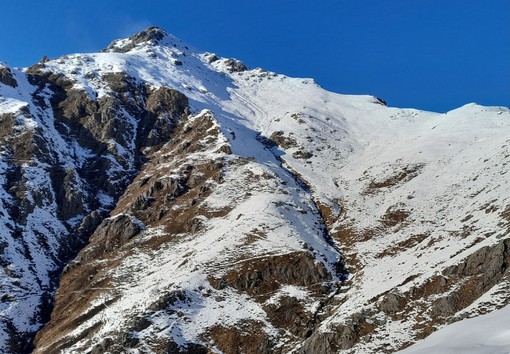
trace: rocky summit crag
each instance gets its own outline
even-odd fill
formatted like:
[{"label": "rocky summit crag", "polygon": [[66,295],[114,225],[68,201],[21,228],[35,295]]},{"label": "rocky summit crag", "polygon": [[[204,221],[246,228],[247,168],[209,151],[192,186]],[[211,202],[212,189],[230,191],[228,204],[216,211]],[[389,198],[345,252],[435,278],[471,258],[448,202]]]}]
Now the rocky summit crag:
[{"label": "rocky summit crag", "polygon": [[21,70],[0,64],[0,347],[1,353],[390,353],[412,344],[444,325],[504,307],[510,303],[510,181],[510,109],[503,107],[486,107],[470,104],[445,114],[387,107],[383,100],[369,96],[340,95],[323,90],[313,80],[292,78],[260,69],[249,69],[240,61],[198,51],[160,29],[152,27],[129,38],[115,41],[99,53],[66,55]]}]

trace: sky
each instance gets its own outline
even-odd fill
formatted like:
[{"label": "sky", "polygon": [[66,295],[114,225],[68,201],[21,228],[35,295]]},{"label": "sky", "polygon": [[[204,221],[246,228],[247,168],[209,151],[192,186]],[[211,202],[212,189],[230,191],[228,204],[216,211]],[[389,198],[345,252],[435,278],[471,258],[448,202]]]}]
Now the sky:
[{"label": "sky", "polygon": [[0,60],[13,67],[27,67],[37,62],[45,55],[52,58],[71,53],[99,51],[115,39],[127,37],[152,25],[161,27],[199,50],[239,59],[252,68],[258,67],[295,77],[314,78],[324,89],[345,94],[369,94],[385,99],[390,106],[445,112],[471,102],[485,105],[510,106],[510,0],[316,0],[271,0],[244,1],[218,0],[72,0],[55,0],[37,1],[17,0],[2,3],[0,27]]}]

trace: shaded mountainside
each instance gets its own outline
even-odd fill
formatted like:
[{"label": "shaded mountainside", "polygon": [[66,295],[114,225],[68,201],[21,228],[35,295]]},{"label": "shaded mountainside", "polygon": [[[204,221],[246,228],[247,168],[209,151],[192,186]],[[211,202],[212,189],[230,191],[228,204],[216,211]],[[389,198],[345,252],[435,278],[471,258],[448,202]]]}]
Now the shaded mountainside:
[{"label": "shaded mountainside", "polygon": [[[78,250],[86,244],[89,236],[112,208],[126,187],[136,175],[144,159],[140,150],[144,147],[162,144],[187,108],[187,98],[176,91],[162,89],[152,90],[141,85],[133,85],[121,74],[106,77],[105,82],[112,90],[111,96],[93,100],[83,91],[73,89],[71,82],[61,75],[42,72],[33,67],[25,73],[8,71],[13,81],[5,80],[9,87],[3,87],[2,107],[6,110],[0,117],[2,128],[2,262],[6,276],[2,278],[3,305],[6,336],[11,337],[9,341],[13,351],[28,350],[29,346],[22,337],[38,329],[47,316],[58,274],[64,265],[75,256]],[[123,91],[117,87],[123,85],[127,88]]]},{"label": "shaded mountainside", "polygon": [[430,334],[442,325],[502,308],[510,302],[509,277],[510,186],[506,178],[510,156],[510,110],[503,107],[483,107],[471,104],[445,114],[387,107],[384,101],[370,96],[348,96],[327,92],[309,79],[296,79],[259,69],[249,69],[237,60],[195,51],[178,39],[154,27],[126,39],[115,41],[100,53],[68,55],[21,70],[0,65],[0,282],[0,347],[4,353],[169,353],[324,353],[395,352]]}]

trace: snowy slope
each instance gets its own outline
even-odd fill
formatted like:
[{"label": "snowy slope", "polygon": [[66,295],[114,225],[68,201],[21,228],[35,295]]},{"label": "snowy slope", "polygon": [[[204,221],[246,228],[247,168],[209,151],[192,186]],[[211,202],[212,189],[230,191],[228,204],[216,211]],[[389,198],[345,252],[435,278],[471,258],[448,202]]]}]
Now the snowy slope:
[{"label": "snowy slope", "polygon": [[450,354],[504,354],[510,352],[510,336],[509,332],[510,324],[510,309],[508,306],[503,309],[495,311],[489,314],[466,320],[447,326],[409,348],[399,352],[401,354],[418,354],[423,353]]},{"label": "snowy slope", "polygon": [[[109,303],[100,311],[65,336],[71,338],[95,326],[98,322],[102,324],[92,340],[93,345],[100,345],[105,338],[113,338],[118,329],[129,325],[133,318],[143,316],[150,324],[137,333],[141,350],[150,352],[154,347],[146,343],[171,337],[178,345],[203,342],[203,330],[219,324],[228,327],[247,320],[260,322],[269,338],[277,338],[277,331],[268,320],[261,303],[248,294],[211,284],[210,277],[219,278],[225,277],[240,264],[255,264],[262,272],[264,265],[256,262],[284,257],[290,257],[303,251],[303,246],[313,247],[316,262],[323,262],[332,274],[338,255],[322,238],[323,233],[314,205],[289,174],[282,172],[272,160],[263,163],[226,156],[221,160],[226,166],[222,173],[222,183],[217,185],[212,179],[205,183],[213,191],[206,198],[195,197],[195,205],[204,210],[189,218],[200,221],[200,228],[197,232],[174,233],[149,221],[151,214],[135,214],[144,224],[144,230],[130,243],[122,248],[122,252],[137,245],[137,253],[122,255],[122,263],[110,270],[107,259],[101,263],[109,272],[94,274],[94,282],[103,283],[105,278],[115,285],[103,290],[99,296],[91,301],[90,307],[101,307],[101,303]],[[198,170],[203,163],[221,158],[222,154],[215,153],[222,143],[221,138],[207,150],[185,156],[185,161],[170,158],[166,164],[158,163],[156,172],[149,163],[139,178],[161,181],[170,176],[183,176],[179,166],[192,164]],[[317,300],[300,281],[281,288],[282,295],[288,292],[300,294],[302,301],[312,307]],[[185,194],[174,199],[169,213],[187,207],[192,211]],[[177,294],[181,296],[178,301],[171,301],[171,309],[154,304],[164,295],[171,297]],[[79,351],[90,345],[84,339],[74,344],[68,351]],[[157,240],[174,234],[178,239],[160,245]],[[129,189],[119,203],[125,202],[136,191]],[[72,282],[74,276],[72,272],[68,278],[63,277],[63,287]],[[125,209],[114,211],[112,219],[124,215]],[[203,113],[191,118],[190,125],[204,117]],[[279,294],[276,290],[269,301],[278,301]],[[79,259],[87,259],[86,253],[81,253]],[[221,217],[214,217],[214,213],[227,214]],[[39,351],[44,352],[49,349],[42,346]],[[157,247],[152,247],[151,242],[157,242]],[[97,242],[94,235],[91,243]]]},{"label": "snowy slope", "polygon": [[[350,96],[327,92],[310,79],[291,78],[261,69],[248,69],[238,61],[196,51],[182,41],[157,29],[150,29],[127,39],[116,41],[101,53],[68,55],[36,66],[35,71],[41,75],[58,74],[70,81],[71,90],[84,92],[93,103],[122,98],[117,92],[144,90],[150,93],[162,88],[179,91],[189,99],[189,111],[164,146],[144,150],[145,164],[132,184],[126,187],[109,219],[94,234],[62,281],[52,319],[38,337],[36,353],[50,349],[71,352],[94,348],[107,352],[119,343],[118,333],[129,330],[134,335],[127,342],[134,350],[159,352],[162,346],[197,344],[217,352],[230,352],[227,337],[245,343],[259,340],[265,347],[242,347],[242,351],[361,352],[392,352],[432,332],[435,328],[454,319],[499,308],[509,302],[506,241],[510,224],[510,187],[505,178],[510,158],[510,109],[503,107],[486,107],[470,104],[445,114],[387,107],[373,96]],[[133,177],[137,170],[133,135],[125,144],[109,139],[117,176],[127,170]],[[321,291],[275,271],[286,257],[303,267],[311,258],[316,267],[307,275],[326,287]],[[1,84],[1,112],[16,112],[32,101],[30,85],[16,90]],[[108,247],[109,226],[128,219],[137,226],[137,233],[114,250]],[[126,109],[117,119],[135,132],[142,123],[139,116]],[[289,322],[304,322],[296,327],[278,322],[279,309],[291,302]],[[167,199],[153,186],[165,185],[165,193],[178,184],[184,192]],[[113,202],[117,197],[102,193],[92,198]],[[27,129],[34,125],[33,114],[21,123]],[[82,301],[72,304],[69,294],[79,293]],[[247,288],[232,277],[254,282]],[[70,169],[78,168],[79,160],[67,162]],[[110,81],[121,72],[121,84]],[[69,149],[65,144],[59,150],[65,155]],[[246,325],[245,333],[232,331]],[[72,285],[78,277],[85,283]],[[347,282],[345,278],[344,263],[349,273]],[[190,224],[179,228],[183,219]],[[157,299],[168,299],[164,306]]]},{"label": "snowy slope", "polygon": [[[277,133],[290,139],[290,146],[278,153],[287,164],[310,184],[315,198],[329,207],[333,216],[330,222],[331,232],[350,261],[352,287],[338,298],[340,304],[319,331],[338,330],[338,325],[351,321],[352,315],[358,313],[374,317],[372,321],[385,323],[352,352],[382,351],[381,345],[391,348],[412,340],[422,327],[441,322],[436,314],[429,314],[430,303],[421,298],[394,311],[412,311],[424,319],[403,318],[395,320],[379,309],[376,301],[384,301],[383,295],[390,291],[405,294],[432,279],[437,273],[457,264],[478,250],[496,245],[508,236],[508,213],[510,202],[510,186],[505,181],[510,156],[509,151],[510,110],[504,107],[486,107],[470,104],[445,114],[439,114],[407,109],[386,108],[370,97],[341,96],[325,92],[309,81],[283,79],[275,81],[246,79],[246,74],[236,80],[241,90],[232,99],[240,103],[249,101],[251,105],[239,105],[243,110],[240,116],[256,115],[252,126],[267,136]],[[495,309],[510,300],[503,281],[491,291],[501,294],[493,298]],[[298,151],[308,151],[310,158],[299,158]],[[440,296],[433,294],[429,301],[436,301]],[[466,305],[458,305],[452,313]]]}]

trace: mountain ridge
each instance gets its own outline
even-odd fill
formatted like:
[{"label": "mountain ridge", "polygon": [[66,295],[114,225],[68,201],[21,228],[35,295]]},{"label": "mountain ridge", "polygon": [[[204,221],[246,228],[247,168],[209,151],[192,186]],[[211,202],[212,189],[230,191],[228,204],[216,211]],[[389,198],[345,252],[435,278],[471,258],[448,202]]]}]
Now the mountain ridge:
[{"label": "mountain ridge", "polygon": [[[35,337],[35,352],[115,352],[119,350],[150,352],[208,351],[229,352],[392,352],[430,333],[437,326],[451,321],[470,305],[472,315],[484,308],[499,308],[510,302],[504,288],[507,283],[508,186],[503,182],[508,160],[510,109],[470,104],[444,114],[386,107],[383,101],[371,96],[348,96],[326,92],[310,79],[294,79],[260,69],[249,69],[239,61],[197,51],[158,28],[152,27],[125,40],[116,40],[100,53],[70,55],[37,64],[23,72],[3,66],[0,72],[0,110],[2,125],[11,130],[4,138],[2,198],[4,233],[20,233],[21,243],[12,238],[4,248],[1,261],[22,268],[24,274],[39,274],[24,288],[42,290],[41,279],[47,283],[68,261],[42,262],[36,272],[28,254],[48,255],[34,251],[39,239],[32,232],[46,234],[54,249],[64,249],[73,261],[64,268],[51,319]],[[3,313],[15,314],[13,309],[25,307],[26,326],[12,321],[2,321],[2,349],[30,352],[31,335],[41,327],[37,307],[29,314],[22,296],[4,302]],[[1,276],[11,293],[20,288],[15,270]],[[474,305],[479,297],[491,291],[498,294],[490,303]],[[31,222],[32,218],[53,222],[54,228]],[[53,240],[54,230],[59,228],[62,242]],[[48,298],[56,284],[41,293]],[[32,303],[43,303],[39,295],[32,298]],[[8,213],[14,203],[20,212]],[[42,182],[32,176],[47,176]],[[36,216],[46,210],[46,219]]]}]

